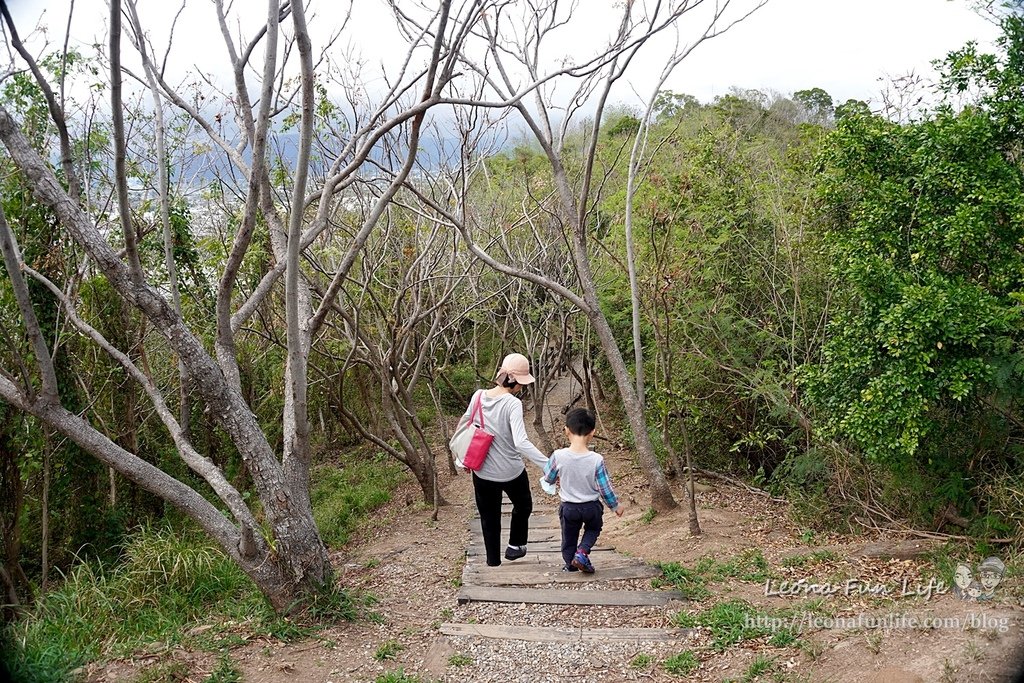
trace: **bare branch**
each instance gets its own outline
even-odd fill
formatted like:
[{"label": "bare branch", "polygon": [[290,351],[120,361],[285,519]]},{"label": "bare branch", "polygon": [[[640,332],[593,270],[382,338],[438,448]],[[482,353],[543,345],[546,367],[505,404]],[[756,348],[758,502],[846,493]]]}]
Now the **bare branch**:
[{"label": "bare branch", "polygon": [[[69,134],[63,108],[64,68],[67,62],[62,58],[61,89],[61,102],[58,103],[50,86],[34,58],[26,49],[19,36],[6,2],[0,2],[0,10],[8,27],[11,43],[28,65],[46,100],[51,118],[57,127],[61,150],[61,162],[68,184],[69,194],[76,199],[81,196],[82,186],[75,170]],[[65,39],[65,57],[67,40]],[[70,31],[70,16],[68,26]],[[73,11],[73,1],[71,5]]]},{"label": "bare branch", "polygon": [[[160,217],[163,233],[165,267],[168,273],[169,285],[173,307],[178,316],[182,316],[181,299],[178,283],[177,269],[174,258],[174,238],[170,217],[169,183],[167,175],[166,126],[164,118],[164,109],[155,71],[138,14],[135,0],[127,0],[127,9],[135,37],[133,41],[141,57],[152,97],[156,124],[156,161],[160,210]],[[187,370],[179,357],[179,372],[181,429],[184,434],[189,434],[190,412],[187,388]]]},{"label": "bare branch", "polygon": [[69,320],[80,332],[89,338],[127,371],[130,377],[140,384],[152,403],[158,415],[170,434],[180,455],[187,466],[203,478],[226,504],[239,522],[254,527],[259,526],[237,490],[229,484],[220,469],[211,461],[198,453],[182,431],[180,425],[166,404],[163,396],[150,377],[136,366],[126,354],[116,348],[101,334],[78,315],[71,301],[56,285],[43,275],[26,266],[25,271],[42,284],[60,301]]},{"label": "bare branch", "polygon": [[120,45],[121,29],[121,13],[120,0],[110,0],[110,28],[109,53],[111,76],[110,92],[111,98],[112,133],[114,149],[114,176],[112,180],[117,198],[119,219],[124,239],[129,271],[137,284],[145,281],[138,250],[136,232],[132,224],[127,183],[127,147],[125,133],[122,94],[122,79]]},{"label": "bare branch", "polygon": [[[215,506],[198,493],[153,465],[125,450],[99,432],[80,417],[73,414],[60,405],[33,401],[23,395],[5,377],[0,377],[0,398],[45,422],[105,465],[114,469],[144,490],[151,492],[189,515],[237,561],[245,560],[238,550],[242,534]],[[260,537],[257,542],[264,543]]]},{"label": "bare branch", "polygon": [[42,401],[48,403],[58,402],[58,384],[50,353],[40,327],[22,271],[26,266],[22,260],[14,234],[0,205],[0,248],[3,254],[3,259],[26,330],[42,379]]},{"label": "bare branch", "polygon": [[244,62],[234,58],[234,51],[222,9],[222,2],[218,0],[217,5],[222,31],[233,58],[236,85],[248,136],[253,148],[247,194],[242,223],[236,235],[218,286],[216,308],[217,327],[216,348],[218,361],[237,391],[241,387],[235,349],[234,332],[231,322],[231,300],[237,274],[250,244],[255,227],[261,192],[268,185],[264,181],[266,169],[266,146],[277,53],[278,22],[281,12],[274,0],[269,1],[266,29],[267,39],[259,113],[255,123],[252,122],[244,76]]}]

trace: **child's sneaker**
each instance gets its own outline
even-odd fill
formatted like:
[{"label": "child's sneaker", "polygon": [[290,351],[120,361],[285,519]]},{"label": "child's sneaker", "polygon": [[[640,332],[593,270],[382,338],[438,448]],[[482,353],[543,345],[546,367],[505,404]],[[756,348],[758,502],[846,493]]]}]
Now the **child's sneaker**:
[{"label": "child's sneaker", "polygon": [[579,572],[580,570],[574,566],[570,565],[569,566],[565,566],[560,570],[563,572]]},{"label": "child's sneaker", "polygon": [[589,558],[588,553],[582,550],[577,550],[572,561],[572,566],[586,573],[594,573],[594,567]]}]

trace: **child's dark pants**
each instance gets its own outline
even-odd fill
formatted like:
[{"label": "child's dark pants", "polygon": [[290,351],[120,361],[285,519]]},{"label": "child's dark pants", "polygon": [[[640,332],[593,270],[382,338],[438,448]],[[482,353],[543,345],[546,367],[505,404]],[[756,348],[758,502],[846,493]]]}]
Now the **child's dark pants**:
[{"label": "child's dark pants", "polygon": [[[561,553],[566,566],[570,566],[573,558],[577,550],[582,550],[589,554],[596,542],[603,525],[603,507],[600,500],[581,503],[561,502],[559,509],[559,515],[561,530]],[[582,541],[578,539],[582,527],[583,533]]]},{"label": "child's dark pants", "polygon": [[501,564],[501,515],[502,493],[507,494],[512,506],[509,545],[527,545],[529,518],[532,512],[532,499],[528,476],[525,469],[520,476],[506,482],[497,482],[483,479],[473,473],[475,499],[481,522],[481,529],[486,552],[487,565],[496,566]]}]

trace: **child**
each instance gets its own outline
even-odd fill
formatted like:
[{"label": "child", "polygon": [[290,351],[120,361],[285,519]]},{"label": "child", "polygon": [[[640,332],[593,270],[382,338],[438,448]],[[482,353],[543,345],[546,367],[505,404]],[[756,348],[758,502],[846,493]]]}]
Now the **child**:
[{"label": "child", "polygon": [[[602,528],[603,509],[601,499],[620,517],[623,513],[611,484],[602,456],[590,450],[589,445],[595,431],[596,417],[589,410],[578,408],[568,412],[565,422],[565,433],[570,443],[569,447],[556,450],[550,458],[542,481],[553,485],[558,478],[561,485],[559,515],[561,530],[561,551],[565,565],[562,571],[580,571],[593,574],[594,568],[589,556]],[[582,542],[578,538],[582,527],[583,533]]]}]

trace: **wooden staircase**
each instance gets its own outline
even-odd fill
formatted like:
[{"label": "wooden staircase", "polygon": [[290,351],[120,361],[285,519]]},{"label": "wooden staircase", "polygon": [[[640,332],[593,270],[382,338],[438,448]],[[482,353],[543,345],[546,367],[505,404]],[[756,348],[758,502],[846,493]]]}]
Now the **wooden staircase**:
[{"label": "wooden staircase", "polygon": [[[495,638],[542,642],[602,641],[607,642],[637,641],[671,641],[688,638],[689,630],[677,628],[633,628],[625,624],[620,628],[589,628],[577,626],[529,626],[529,604],[633,607],[638,606],[667,606],[685,597],[677,591],[629,589],[607,584],[632,579],[647,579],[660,576],[660,570],[636,558],[626,556],[599,542],[591,554],[596,570],[593,574],[561,571],[563,564],[560,552],[560,532],[556,508],[548,507],[536,508],[531,518],[527,556],[515,561],[504,560],[500,567],[487,567],[478,517],[470,522],[470,537],[458,600],[459,604],[474,602],[516,603],[524,606],[524,623],[516,626],[479,623],[443,623],[439,629],[446,635],[456,637]],[[507,538],[510,507],[506,502],[502,518],[503,540]]]}]

